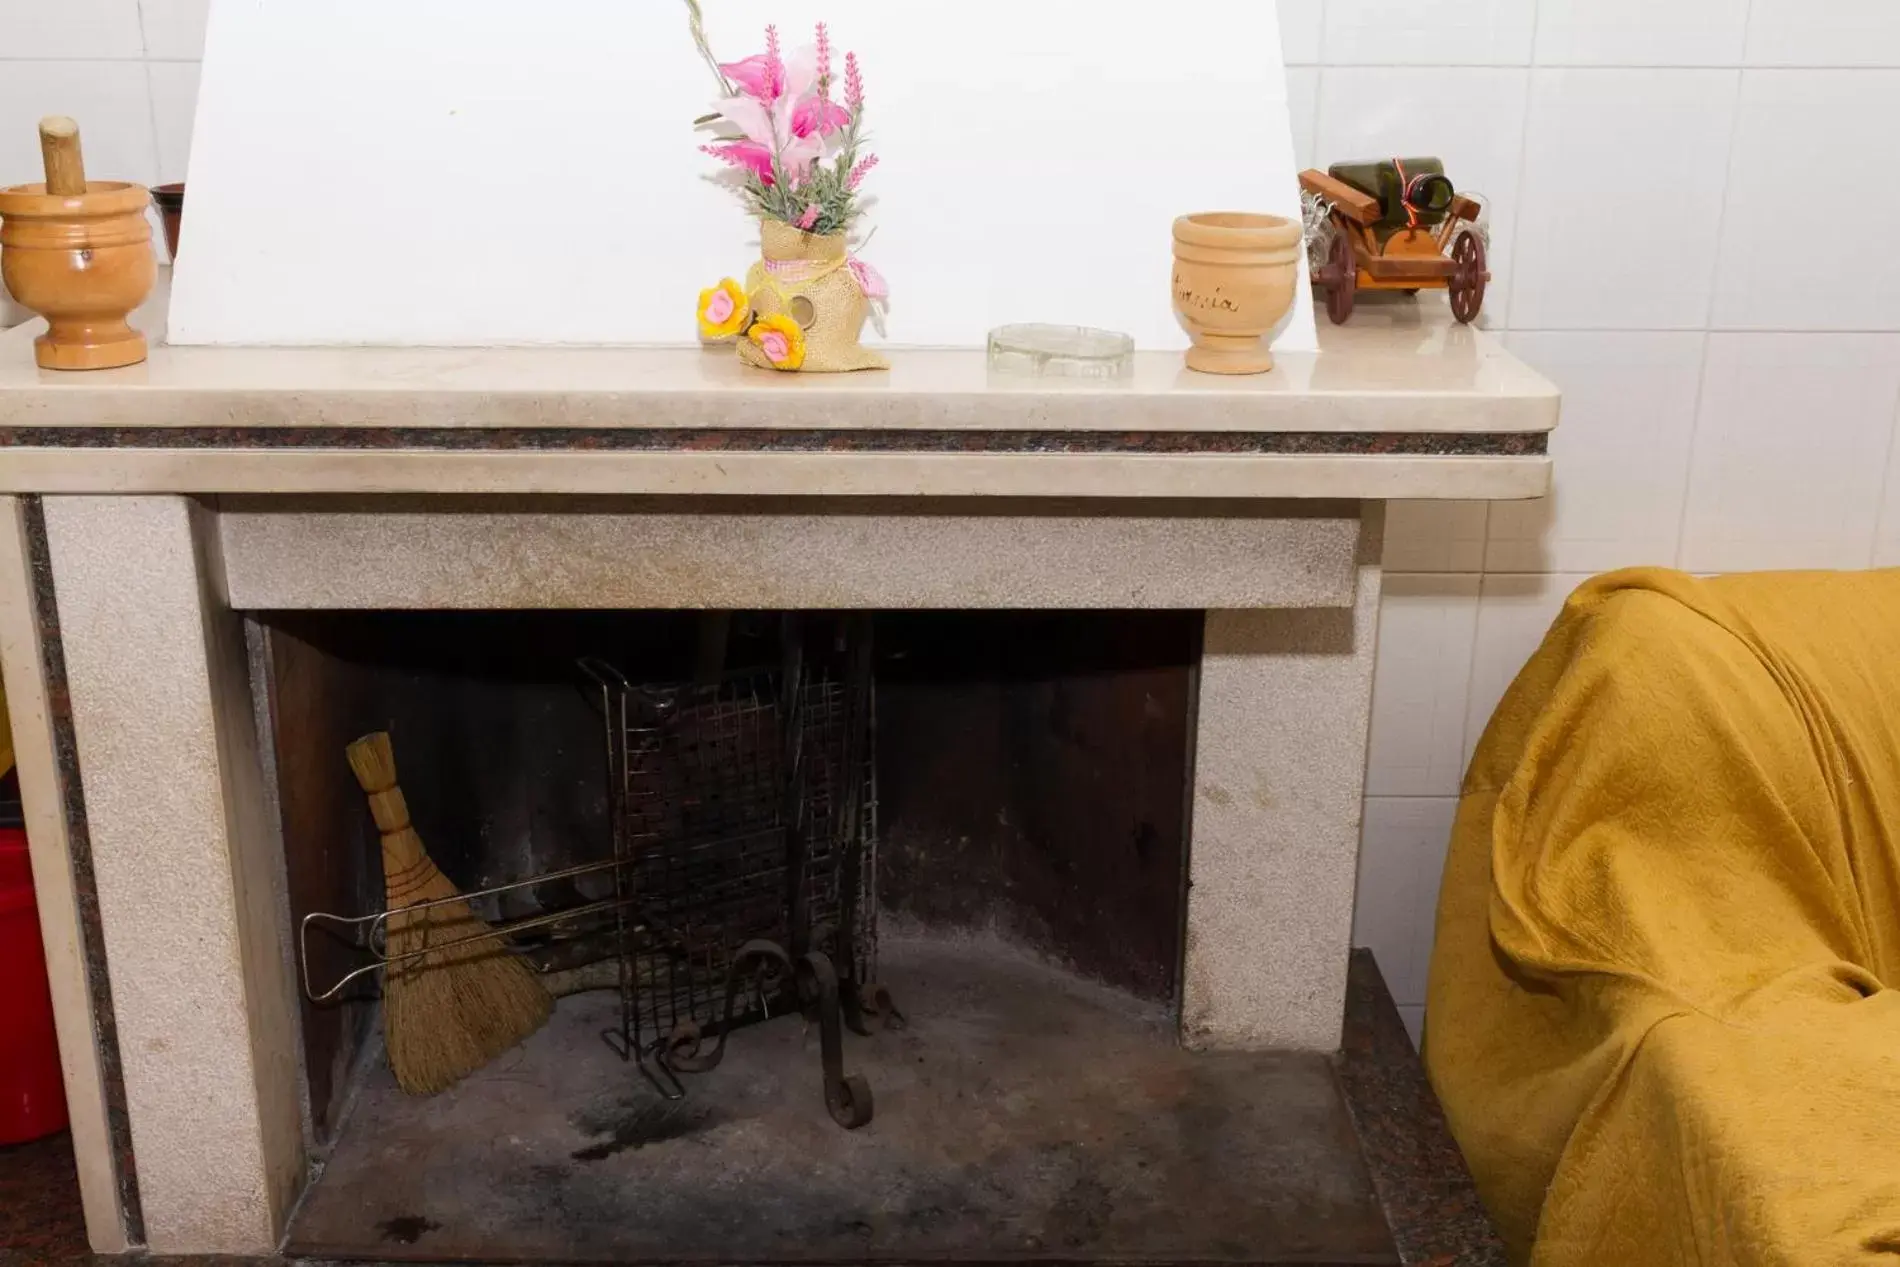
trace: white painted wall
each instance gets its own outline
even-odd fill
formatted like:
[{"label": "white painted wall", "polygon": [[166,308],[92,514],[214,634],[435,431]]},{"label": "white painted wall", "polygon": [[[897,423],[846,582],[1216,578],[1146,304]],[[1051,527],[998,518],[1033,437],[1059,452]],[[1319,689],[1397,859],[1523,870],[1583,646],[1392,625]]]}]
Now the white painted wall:
[{"label": "white painted wall", "polygon": [[[197,345],[693,343],[695,295],[756,259],[756,230],[691,126],[719,93],[692,45],[681,0],[324,0],[218,0],[212,6],[190,172],[191,205],[172,293],[170,338]],[[778,23],[788,56],[829,20],[838,52],[856,51],[865,70],[870,145],[883,161],[870,178],[864,255],[892,281],[889,337],[894,343],[979,347],[990,328],[1011,321],[1056,321],[1124,329],[1143,347],[1186,347],[1170,307],[1171,221],[1183,211],[1250,208],[1298,216],[1299,199],[1274,9],[1255,0],[1182,0],[1171,8],[1105,10],[1093,0],[961,0],[953,12],[880,0],[715,0],[705,8],[712,47],[727,61],[762,50],[767,22]],[[1279,346],[1314,347],[1309,295],[1303,309]]]},{"label": "white painted wall", "polygon": [[[1819,248],[1802,218],[1813,171],[1850,168],[1863,207],[1900,203],[1900,166],[1861,161],[1891,149],[1888,121],[1900,114],[1900,3],[1861,0],[1280,0],[1296,149],[1301,164],[1407,149],[1442,153],[1455,179],[1495,200],[1498,284],[1483,321],[1566,391],[1553,496],[1523,505],[1397,504],[1389,515],[1387,585],[1373,723],[1356,939],[1375,948],[1411,1021],[1419,1020],[1436,887],[1462,767],[1486,718],[1570,588],[1595,571],[1648,562],[1711,571],[1777,566],[1900,566],[1900,469],[1893,444],[1900,397],[1900,291],[1877,254]],[[138,179],[179,179],[188,142],[203,0],[64,0],[55,6],[0,0],[0,183],[36,178],[35,119],[52,108],[84,116],[94,158]]]}]

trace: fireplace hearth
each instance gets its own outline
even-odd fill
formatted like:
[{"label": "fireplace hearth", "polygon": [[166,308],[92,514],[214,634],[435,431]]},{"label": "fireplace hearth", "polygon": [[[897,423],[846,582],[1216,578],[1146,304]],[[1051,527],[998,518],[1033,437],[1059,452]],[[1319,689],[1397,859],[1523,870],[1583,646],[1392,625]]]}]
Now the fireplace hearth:
[{"label": "fireplace hearth", "polygon": [[877,1116],[859,1131],[838,1130],[818,1095],[817,1029],[794,1017],[740,1031],[719,1069],[690,1079],[685,1097],[669,1101],[625,1067],[597,1036],[618,1016],[611,992],[564,998],[551,1024],[522,1047],[449,1092],[426,1100],[406,1096],[374,1058],[366,1064],[339,1142],[294,1219],[286,1249],[291,1254],[404,1261],[825,1263],[1037,1259],[1102,1262],[1377,1263],[1398,1261],[1328,1058],[1300,1053],[1188,1053],[1174,1041],[1172,1009],[1065,971],[992,934],[886,936],[880,966],[910,1014],[907,1029],[847,1039],[848,1064],[875,1088]]}]

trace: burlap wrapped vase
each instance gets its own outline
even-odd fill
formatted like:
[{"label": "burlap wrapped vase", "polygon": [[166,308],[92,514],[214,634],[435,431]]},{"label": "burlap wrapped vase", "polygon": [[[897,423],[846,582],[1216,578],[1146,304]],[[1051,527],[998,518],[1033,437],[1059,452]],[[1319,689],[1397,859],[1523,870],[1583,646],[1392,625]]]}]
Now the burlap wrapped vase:
[{"label": "burlap wrapped vase", "polygon": [[804,232],[787,223],[762,221],[762,259],[751,267],[745,281],[755,320],[788,317],[803,331],[803,359],[796,365],[777,363],[757,341],[741,336],[737,347],[744,362],[762,368],[831,372],[889,368],[888,360],[861,345],[860,335],[873,299],[882,298],[882,282],[874,270],[850,257],[844,234],[822,235]]}]

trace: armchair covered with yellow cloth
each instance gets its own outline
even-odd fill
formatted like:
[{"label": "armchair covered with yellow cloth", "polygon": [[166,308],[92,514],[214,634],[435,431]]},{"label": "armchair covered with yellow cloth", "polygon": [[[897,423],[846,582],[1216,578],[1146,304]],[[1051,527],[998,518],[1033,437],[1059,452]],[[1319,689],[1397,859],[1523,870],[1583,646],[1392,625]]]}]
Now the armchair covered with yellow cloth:
[{"label": "armchair covered with yellow cloth", "polygon": [[1578,589],[1493,716],[1467,776],[1444,881],[1429,987],[1425,1054],[1432,1081],[1515,1261],[1546,1267],[1646,1267],[1650,1264],[1900,1264],[1900,991],[1900,870],[1900,572],[1745,575],[1706,581],[1655,569],[1602,576]]}]

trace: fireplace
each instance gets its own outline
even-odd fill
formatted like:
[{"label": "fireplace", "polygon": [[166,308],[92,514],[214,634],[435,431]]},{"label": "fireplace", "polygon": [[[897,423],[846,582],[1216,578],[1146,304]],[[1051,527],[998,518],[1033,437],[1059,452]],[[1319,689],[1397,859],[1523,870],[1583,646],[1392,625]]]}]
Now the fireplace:
[{"label": "fireplace", "polygon": [[[381,613],[257,612],[293,925],[302,929],[304,1065],[319,1173],[289,1226],[288,1251],[324,1257],[549,1261],[985,1261],[1026,1256],[1157,1261],[1377,1261],[1384,1227],[1325,1058],[1291,1053],[1192,1054],[1178,1044],[1199,617],[1189,613]],[[401,1092],[381,1059],[364,928],[383,903],[373,827],[341,755],[343,743],[372,727],[392,733],[412,814],[437,861],[490,920],[528,929],[515,940],[560,999],[548,1027],[451,1091],[421,1099]],[[838,994],[799,996],[794,967],[816,952],[836,975]],[[739,959],[739,947],[763,937],[786,954]]]},{"label": "fireplace", "polygon": [[[776,1255],[760,1229],[797,1229],[838,1256],[1263,1258],[1275,1246],[1304,1261],[1392,1261],[1351,1250],[1368,1165],[1409,1263],[1449,1252],[1437,1210],[1472,1207],[1457,1181],[1397,1206],[1384,1175],[1399,1157],[1436,1158],[1402,1113],[1355,1119],[1366,1150],[1310,1151],[1342,1122],[1334,1080],[1385,1090],[1341,1044],[1386,499],[1537,497],[1547,488],[1556,391],[1483,336],[1408,306],[1363,314],[1269,376],[1227,382],[1184,373],[1172,354],[1139,353],[1133,379],[1085,385],[991,375],[980,351],[897,351],[888,376],[751,377],[694,349],[250,349],[165,347],[137,370],[50,379],[32,372],[28,328],[0,337],[0,641],[90,1239],[103,1252],[270,1255],[289,1242],[428,1259],[510,1226],[524,1256]],[[909,1027],[843,1036],[843,1067],[872,1088],[874,1120],[847,1131],[826,1110],[808,1024],[784,1013],[736,1031],[718,1070],[684,1074],[683,1118],[649,1113],[658,1090],[599,1036],[624,1027],[614,990],[569,994],[531,1042],[442,1097],[414,1101],[379,1083],[373,990],[318,1008],[304,1000],[298,913],[367,914],[377,902],[376,842],[340,751],[357,734],[391,725],[424,840],[465,889],[544,875],[584,847],[613,857],[603,730],[578,661],[599,654],[635,682],[705,690],[703,611],[731,611],[717,675],[775,665],[780,612],[869,616],[875,689],[876,968]],[[498,921],[608,898],[596,873],[486,900]],[[446,1161],[458,1175],[515,1177],[507,1191],[463,1185],[461,1213],[429,1204]],[[375,1196],[376,1218],[321,1222],[326,1192]],[[577,959],[549,972],[602,973],[582,936],[523,948]],[[320,985],[363,965],[339,941],[310,957]],[[647,1226],[621,1217],[628,1190],[677,1198]],[[668,1188],[635,1172],[690,1158],[706,1183]],[[1188,1208],[1221,1210],[1226,1234],[1183,1226]],[[1294,1210],[1336,1214],[1324,1241]]]},{"label": "fireplace", "polygon": [[[1116,505],[1036,501],[895,508],[837,500],[595,500],[226,498],[61,497],[23,506],[23,542],[58,592],[33,634],[79,739],[66,847],[93,861],[114,987],[155,972],[168,986],[112,994],[121,1087],[134,1127],[111,1173],[138,1177],[122,1197],[127,1223],[152,1248],[414,1260],[627,1261],[1391,1261],[1389,1235],[1330,1060],[1339,1043],[1378,581],[1379,506],[1337,502]],[[731,766],[719,717],[756,723],[765,803],[783,807],[765,881],[778,976],[749,962],[735,978],[741,1015],[714,1070],[691,1067],[718,1041],[729,935],[710,947],[661,928],[650,968],[696,966],[695,1006],[630,1023],[617,987],[619,932],[571,913],[614,901],[616,798],[636,731]],[[381,900],[374,830],[342,749],[374,729],[391,733],[414,822],[442,867],[495,921],[532,924],[521,948],[564,985],[552,1022],[518,1048],[444,1094],[420,1100],[398,1091],[382,1058],[361,931]],[[784,701],[791,630],[819,696],[867,696],[858,921],[811,940],[849,980],[867,1033],[841,1032],[833,1062],[799,979],[786,856],[779,829],[838,810],[787,798],[782,738],[809,728]],[[861,1078],[872,1120],[841,1125],[836,1087]],[[171,664],[116,653],[129,629]],[[721,593],[768,601],[707,610],[691,599]],[[856,763],[823,738],[832,774]]]}]

